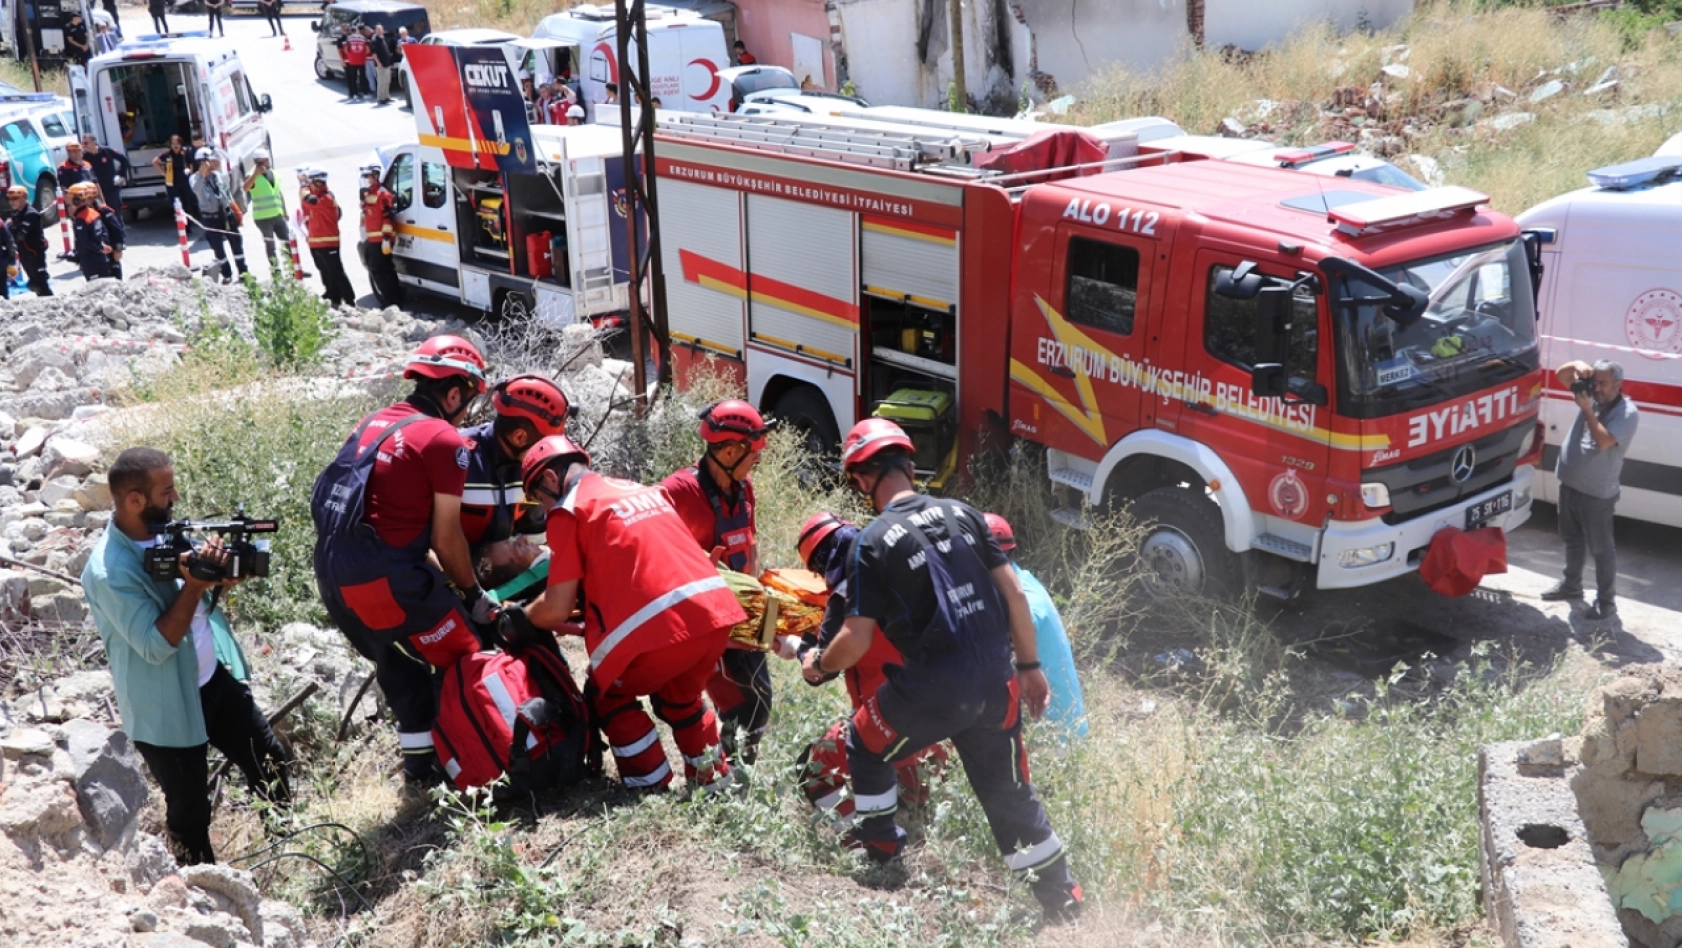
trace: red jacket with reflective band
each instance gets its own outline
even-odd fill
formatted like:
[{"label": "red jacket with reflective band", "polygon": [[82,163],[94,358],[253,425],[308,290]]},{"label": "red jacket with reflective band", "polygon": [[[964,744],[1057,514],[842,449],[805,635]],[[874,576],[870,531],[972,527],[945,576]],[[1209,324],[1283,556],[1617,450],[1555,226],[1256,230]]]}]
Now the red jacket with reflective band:
[{"label": "red jacket with reflective band", "polygon": [[394,197],[391,192],[382,187],[375,192],[364,191],[362,197],[362,223],[365,239],[370,242],[381,242],[392,228],[394,220]]},{"label": "red jacket with reflective band", "polygon": [[693,539],[662,489],[589,472],[583,475],[548,515],[547,537],[553,555],[549,576],[550,585],[581,578],[585,602],[585,644],[590,653],[591,674],[601,687],[610,686],[636,656],[672,644],[707,636],[727,637],[729,628],[747,618],[732,590]]},{"label": "red jacket with reflective band", "polygon": [[301,203],[309,247],[336,248],[340,245],[339,217],[340,213],[333,195],[330,191],[317,192],[306,188]]}]

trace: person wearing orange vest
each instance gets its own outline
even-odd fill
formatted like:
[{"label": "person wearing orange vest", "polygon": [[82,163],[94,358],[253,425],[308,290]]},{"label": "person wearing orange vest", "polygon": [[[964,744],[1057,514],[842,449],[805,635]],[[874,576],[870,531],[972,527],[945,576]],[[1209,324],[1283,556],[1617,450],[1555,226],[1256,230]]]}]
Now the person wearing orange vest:
[{"label": "person wearing orange vest", "polygon": [[327,185],[327,172],[318,169],[300,173],[300,200],[311,257],[321,275],[325,290],[324,297],[330,305],[355,305],[355,293],[343,267],[340,249],[340,209]]},{"label": "person wearing orange vest", "polygon": [[589,455],[565,435],[543,438],[527,452],[522,465],[524,496],[547,507],[547,537],[552,556],[546,590],[527,607],[507,606],[503,611],[542,629],[562,628],[582,599],[585,644],[590,656],[585,697],[612,750],[621,779],[627,787],[648,790],[667,787],[673,774],[653,721],[645,711],[640,698],[650,696],[655,715],[668,724],[684,760],[685,777],[710,793],[728,785],[731,767],[720,746],[717,718],[702,700],[703,687],[725,648],[731,627],[747,618],[729,585],[694,542],[662,488],[608,477],[590,469]]},{"label": "person wearing orange vest", "polygon": [[[766,445],[766,435],[773,428],[752,405],[736,398],[712,403],[699,414],[699,432],[706,452],[696,464],[669,475],[661,484],[696,543],[718,563],[737,572],[758,577],[760,570],[754,511],[755,499],[750,476]],[[766,653],[734,646],[728,647],[705,689],[722,721],[725,749],[730,755],[752,765],[771,716],[772,686]]]},{"label": "person wearing orange vest", "polygon": [[378,164],[370,164],[362,167],[363,187],[361,194],[362,258],[378,303],[382,306],[401,304],[403,295],[392,258],[395,239],[395,196],[381,185],[381,170]]}]

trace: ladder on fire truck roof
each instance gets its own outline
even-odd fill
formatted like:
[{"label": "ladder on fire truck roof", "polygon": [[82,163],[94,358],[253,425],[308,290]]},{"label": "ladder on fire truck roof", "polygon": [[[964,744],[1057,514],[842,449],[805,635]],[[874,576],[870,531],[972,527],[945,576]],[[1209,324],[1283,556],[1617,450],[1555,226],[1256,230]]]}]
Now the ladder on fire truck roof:
[{"label": "ladder on fire truck roof", "polygon": [[969,153],[986,151],[991,143],[984,137],[945,130],[915,128],[888,123],[812,116],[711,114],[661,115],[659,131],[670,138],[744,147],[759,150],[910,172],[943,162],[962,161]]}]

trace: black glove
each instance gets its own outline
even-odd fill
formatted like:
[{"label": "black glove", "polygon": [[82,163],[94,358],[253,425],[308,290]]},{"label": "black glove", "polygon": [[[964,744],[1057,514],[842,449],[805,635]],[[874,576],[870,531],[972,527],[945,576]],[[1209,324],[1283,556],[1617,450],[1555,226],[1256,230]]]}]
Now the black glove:
[{"label": "black glove", "polygon": [[513,652],[536,646],[557,648],[553,633],[537,627],[531,623],[523,607],[518,604],[507,604],[498,610],[494,619],[494,628],[508,651]]}]

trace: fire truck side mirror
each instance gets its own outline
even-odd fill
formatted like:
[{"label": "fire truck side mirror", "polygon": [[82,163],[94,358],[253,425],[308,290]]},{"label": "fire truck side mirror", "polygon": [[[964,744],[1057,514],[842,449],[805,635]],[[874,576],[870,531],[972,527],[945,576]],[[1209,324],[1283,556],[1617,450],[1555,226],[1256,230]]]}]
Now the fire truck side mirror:
[{"label": "fire truck side mirror", "polygon": [[1287,392],[1287,374],[1284,366],[1279,363],[1258,363],[1251,370],[1252,393],[1259,397],[1269,397],[1284,398]]},{"label": "fire truck side mirror", "polygon": [[1430,304],[1429,296],[1422,290],[1410,284],[1395,285],[1391,301],[1382,307],[1383,313],[1400,327],[1405,329],[1414,325],[1423,317]]},{"label": "fire truck side mirror", "polygon": [[1291,286],[1275,284],[1261,287],[1256,294],[1256,307],[1254,312],[1256,349],[1256,361],[1258,365],[1287,362],[1290,344],[1293,309],[1293,294]]},{"label": "fire truck side mirror", "polygon": [[1227,298],[1242,300],[1254,299],[1265,283],[1265,277],[1257,271],[1257,264],[1253,261],[1245,261],[1232,270],[1223,269],[1217,274],[1214,290],[1217,295]]}]

